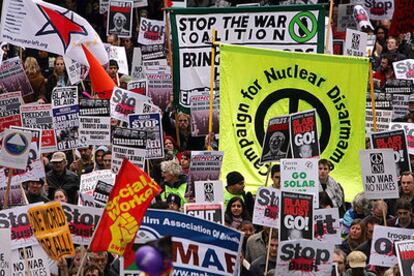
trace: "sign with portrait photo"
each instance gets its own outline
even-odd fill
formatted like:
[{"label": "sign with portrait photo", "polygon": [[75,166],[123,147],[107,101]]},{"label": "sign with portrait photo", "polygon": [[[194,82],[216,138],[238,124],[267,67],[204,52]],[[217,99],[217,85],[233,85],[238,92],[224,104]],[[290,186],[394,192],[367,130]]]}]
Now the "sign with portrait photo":
[{"label": "sign with portrait photo", "polygon": [[265,138],[263,143],[262,154],[260,161],[261,163],[268,162],[277,161],[283,158],[287,157],[289,146],[289,128],[290,116],[281,116],[279,117],[275,117],[269,120]]},{"label": "sign with portrait photo", "polygon": [[133,6],[133,1],[109,1],[109,10],[107,20],[107,35],[114,34],[118,35],[118,37],[124,38],[128,38],[132,36]]}]

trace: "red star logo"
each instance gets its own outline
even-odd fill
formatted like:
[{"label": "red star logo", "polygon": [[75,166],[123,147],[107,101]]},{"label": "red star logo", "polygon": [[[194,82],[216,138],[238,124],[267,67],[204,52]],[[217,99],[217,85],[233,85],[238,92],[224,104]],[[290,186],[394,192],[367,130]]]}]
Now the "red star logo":
[{"label": "red star logo", "polygon": [[[78,34],[87,36],[89,34],[84,27],[73,21],[73,12],[70,20],[65,14],[69,13],[69,10],[63,13],[58,12],[47,7],[37,4],[40,10],[46,18],[47,22],[41,29],[41,30],[36,33],[36,36],[51,34],[56,33],[59,37],[62,42],[64,49],[65,53],[67,48],[70,44],[71,34]],[[50,24],[53,30],[46,30]]]}]

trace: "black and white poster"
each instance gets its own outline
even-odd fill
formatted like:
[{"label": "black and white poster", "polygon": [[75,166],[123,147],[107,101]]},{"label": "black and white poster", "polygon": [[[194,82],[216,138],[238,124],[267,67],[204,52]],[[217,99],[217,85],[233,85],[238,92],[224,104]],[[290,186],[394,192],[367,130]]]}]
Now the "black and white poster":
[{"label": "black and white poster", "polygon": [[292,154],[293,158],[307,158],[318,157],[320,153],[318,134],[317,124],[316,119],[316,111],[314,110],[292,114],[290,120],[290,138],[291,142]]},{"label": "black and white poster", "polygon": [[93,99],[80,99],[79,106],[80,118],[80,125],[79,129],[80,143],[83,145],[94,145],[98,146],[103,145],[110,145],[110,105],[109,100]]},{"label": "black and white poster", "polygon": [[281,117],[276,117],[269,120],[267,129],[262,147],[262,155],[260,161],[262,163],[276,161],[278,161],[283,158],[286,158],[288,153],[289,147],[289,142],[290,138],[289,129],[290,116],[279,116]]},{"label": "black and white poster", "polygon": [[78,103],[78,87],[76,86],[67,86],[63,87],[55,87],[52,92],[52,98],[51,100],[52,108],[55,108],[70,105],[77,105]]},{"label": "black and white poster", "polygon": [[107,20],[107,35],[114,34],[118,35],[118,37],[124,38],[128,38],[132,36],[133,7],[133,1],[109,1],[109,10]]},{"label": "black and white poster", "polygon": [[110,193],[113,187],[113,185],[100,180],[98,180],[95,189],[93,193],[94,200],[101,203],[105,205],[107,203],[109,196]]},{"label": "black and white poster", "polygon": [[223,183],[219,180],[214,181],[210,180],[208,181],[195,181],[194,185],[195,191],[195,202],[198,203],[217,203],[224,202]]},{"label": "black and white poster", "polygon": [[61,151],[78,148],[79,144],[79,105],[78,104],[74,105],[63,106],[52,109],[53,115],[53,125],[55,132],[57,144],[57,150]]},{"label": "black and white poster", "polygon": [[402,241],[399,241],[394,243],[396,253],[397,253],[398,262],[401,276],[402,275],[414,275],[414,240],[406,240]]}]

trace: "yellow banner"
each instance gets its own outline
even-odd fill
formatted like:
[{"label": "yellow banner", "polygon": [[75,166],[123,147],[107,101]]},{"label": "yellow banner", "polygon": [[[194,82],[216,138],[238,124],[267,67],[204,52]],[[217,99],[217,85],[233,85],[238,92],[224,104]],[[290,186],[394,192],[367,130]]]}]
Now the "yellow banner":
[{"label": "yellow banner", "polygon": [[30,208],[28,212],[28,217],[32,228],[37,239],[42,247],[51,259],[58,260],[62,257],[67,256],[74,256],[75,252],[73,243],[66,217],[60,203],[55,201],[46,204]]},{"label": "yellow banner", "polygon": [[363,190],[359,164],[359,149],[365,149],[365,100],[368,71],[368,59],[328,55],[296,53],[229,45],[222,45],[220,49],[220,149],[225,152],[222,170],[222,180],[231,171],[237,170],[244,175],[248,191],[255,192],[259,186],[264,185],[269,163],[261,164],[260,159],[267,122],[273,117],[306,110],[316,109],[318,120],[319,141],[322,154],[320,158],[326,158],[333,163],[334,169],[330,175],[343,186],[347,200],[351,200],[355,194]]}]

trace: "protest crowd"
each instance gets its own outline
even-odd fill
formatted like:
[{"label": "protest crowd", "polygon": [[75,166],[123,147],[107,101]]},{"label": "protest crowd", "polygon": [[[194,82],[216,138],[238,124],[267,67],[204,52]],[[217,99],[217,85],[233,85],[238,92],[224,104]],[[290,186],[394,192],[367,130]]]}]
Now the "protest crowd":
[{"label": "protest crowd", "polygon": [[0,3],[0,36],[0,275],[291,275],[414,275],[414,63],[414,0],[319,1],[315,0],[64,0],[5,0]]}]

